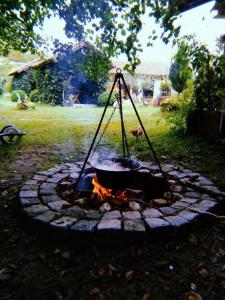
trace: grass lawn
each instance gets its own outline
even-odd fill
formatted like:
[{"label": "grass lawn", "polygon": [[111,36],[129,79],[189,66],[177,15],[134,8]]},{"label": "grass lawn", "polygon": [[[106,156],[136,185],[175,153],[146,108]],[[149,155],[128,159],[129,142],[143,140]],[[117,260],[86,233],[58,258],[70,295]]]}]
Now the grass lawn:
[{"label": "grass lawn", "polygon": [[[16,104],[10,101],[8,97],[4,96],[0,98],[0,116],[5,116],[17,127],[26,132],[20,144],[15,146],[8,146],[0,145],[0,154],[2,158],[0,172],[0,177],[9,176],[13,176],[14,162],[27,157],[31,159],[34,156],[43,156],[43,160],[36,162],[35,170],[46,168],[60,160],[71,159],[78,156],[82,158],[88,150],[102,113],[104,109],[99,107],[93,108],[70,108],[54,107],[46,105],[36,105],[36,109],[23,111],[16,109]],[[224,147],[220,144],[206,141],[198,138],[190,137],[178,137],[170,134],[169,129],[159,109],[152,107],[137,107],[143,123],[157,153],[160,160],[164,162],[174,162],[201,172],[208,176],[219,184],[225,187],[225,163],[223,155]],[[133,128],[137,127],[139,124],[132,107],[129,102],[124,104],[124,117],[131,154],[142,160],[148,161],[152,159],[145,139],[143,138],[136,142],[130,131]],[[103,140],[102,144],[108,148],[116,149],[119,153],[121,150],[121,135],[119,117],[118,111],[116,111]],[[112,111],[111,106],[107,111],[102,128],[103,129]],[[33,171],[29,168],[29,173]]]}]

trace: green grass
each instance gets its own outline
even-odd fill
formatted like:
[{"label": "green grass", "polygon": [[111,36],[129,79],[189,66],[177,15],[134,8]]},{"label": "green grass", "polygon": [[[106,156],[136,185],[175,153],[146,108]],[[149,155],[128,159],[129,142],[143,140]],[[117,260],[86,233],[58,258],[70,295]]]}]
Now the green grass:
[{"label": "green grass", "polygon": [[[19,153],[25,153],[31,149],[53,149],[57,146],[71,145],[74,146],[74,155],[78,154],[83,157],[89,148],[104,108],[70,108],[54,107],[46,105],[36,105],[36,110],[28,110],[24,111],[16,109],[16,104],[11,102],[8,97],[0,97],[0,116],[5,116],[17,127],[26,132],[26,135],[22,138],[22,142],[16,147],[0,145],[0,155],[2,159],[0,164],[1,170],[8,171],[8,165],[13,163],[16,159]],[[139,113],[147,132],[160,160],[164,162],[174,162],[201,172],[212,178],[225,187],[225,162],[223,158],[223,146],[216,143],[209,143],[202,139],[191,137],[178,137],[170,134],[169,129],[159,109],[151,107],[137,107]],[[148,161],[152,159],[152,157],[145,139],[143,138],[136,142],[130,131],[139,125],[138,121],[132,107],[125,103],[124,106],[124,118],[130,150],[131,154],[140,159]],[[119,118],[119,113],[117,110],[107,130],[102,143],[109,148],[115,149],[121,153],[121,132]],[[60,152],[55,157],[51,157],[52,163],[65,158]],[[112,111],[111,106],[108,110],[102,126],[102,131]],[[45,161],[45,168],[49,163],[49,161]]]}]

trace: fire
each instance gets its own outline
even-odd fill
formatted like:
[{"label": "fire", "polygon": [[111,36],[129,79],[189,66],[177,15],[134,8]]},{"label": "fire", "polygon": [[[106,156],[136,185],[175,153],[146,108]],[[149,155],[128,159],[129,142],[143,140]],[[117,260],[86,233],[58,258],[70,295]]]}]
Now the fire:
[{"label": "fire", "polygon": [[121,202],[127,200],[126,193],[126,191],[119,190],[115,190],[108,188],[107,188],[103,186],[97,181],[97,177],[95,176],[92,181],[93,187],[94,185],[93,193],[95,193],[100,201],[103,201],[109,199],[109,198],[117,200]]}]

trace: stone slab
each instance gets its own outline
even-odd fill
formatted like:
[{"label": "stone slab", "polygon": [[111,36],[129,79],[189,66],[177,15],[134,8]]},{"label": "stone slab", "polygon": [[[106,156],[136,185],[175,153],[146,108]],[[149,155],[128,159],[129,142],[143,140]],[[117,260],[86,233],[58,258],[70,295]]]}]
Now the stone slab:
[{"label": "stone slab", "polygon": [[145,227],[144,222],[140,219],[137,220],[133,219],[125,219],[123,223],[124,225],[124,231],[127,232],[145,232]]},{"label": "stone slab", "polygon": [[98,220],[102,217],[103,213],[103,212],[96,210],[88,210],[86,213],[86,218],[89,219]]},{"label": "stone slab", "polygon": [[47,182],[49,183],[46,182],[44,184],[43,182],[40,186],[40,189],[53,189],[57,187],[57,184],[55,183],[51,183]]},{"label": "stone slab", "polygon": [[158,209],[163,213],[164,216],[171,215],[175,214],[176,213],[176,209],[174,209],[170,207],[163,207]]},{"label": "stone slab", "polygon": [[179,227],[184,226],[182,225],[188,224],[188,221],[185,219],[179,216],[167,216],[169,217],[164,217],[165,220],[174,227],[178,228]]},{"label": "stone slab", "polygon": [[72,207],[65,209],[61,210],[61,212],[64,216],[65,215],[77,218],[82,217],[86,214],[85,213],[84,209],[79,208],[81,207],[76,206],[72,206]]},{"label": "stone slab", "polygon": [[37,190],[22,190],[21,192],[20,190],[19,197],[22,198],[34,198],[38,197],[38,193]]},{"label": "stone slab", "polygon": [[76,221],[77,223],[77,218],[70,217],[66,216],[67,217],[62,217],[51,222],[50,225],[66,229],[71,227]]},{"label": "stone slab", "polygon": [[189,222],[191,222],[200,216],[198,215],[200,214],[196,213],[190,211],[184,210],[180,212],[177,216],[181,217],[185,219]]},{"label": "stone slab", "polygon": [[158,209],[152,208],[151,209],[147,209],[142,212],[142,215],[146,218],[157,218],[163,216],[163,215]]},{"label": "stone slab", "polygon": [[41,195],[57,195],[57,193],[56,189],[52,188],[42,188],[42,190],[41,188],[39,192],[40,194]]},{"label": "stone slab", "polygon": [[140,212],[136,211],[125,211],[127,212],[122,212],[122,216],[127,219],[140,219],[141,217],[141,216]]},{"label": "stone slab", "polygon": [[146,222],[149,229],[152,230],[157,230],[164,229],[170,227],[170,224],[166,221],[160,218],[145,218],[145,222]]},{"label": "stone slab", "polygon": [[99,231],[111,230],[112,231],[120,231],[121,229],[121,221],[117,219],[102,219],[99,223],[97,227]]},{"label": "stone slab", "polygon": [[103,215],[102,219],[118,219],[122,218],[121,212],[117,210],[113,211],[107,212]]},{"label": "stone slab", "polygon": [[51,211],[47,211],[45,212],[44,212],[35,216],[34,215],[34,220],[36,220],[40,221],[44,223],[49,223],[57,217],[57,214],[55,212]]},{"label": "stone slab", "polygon": [[77,231],[88,232],[92,232],[96,226],[98,222],[97,220],[81,220],[79,221],[73,225],[72,225],[71,229]]},{"label": "stone slab", "polygon": [[51,202],[61,201],[62,199],[57,195],[42,195],[41,200],[42,198],[43,203],[47,204]]},{"label": "stone slab", "polygon": [[33,216],[49,210],[47,206],[41,204],[39,205],[34,205],[24,208],[24,212],[25,212],[29,215]]},{"label": "stone slab", "polygon": [[61,211],[59,210],[64,209],[70,207],[71,205],[70,203],[64,200],[60,200],[62,201],[57,201],[48,203],[48,207],[52,209],[52,210]]},{"label": "stone slab", "polygon": [[26,198],[20,197],[19,200],[22,206],[28,206],[36,204],[41,204],[40,199],[36,197]]}]

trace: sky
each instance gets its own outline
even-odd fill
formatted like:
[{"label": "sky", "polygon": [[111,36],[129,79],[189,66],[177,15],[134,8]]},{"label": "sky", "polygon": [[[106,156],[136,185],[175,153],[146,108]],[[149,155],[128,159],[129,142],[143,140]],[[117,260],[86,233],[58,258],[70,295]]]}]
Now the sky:
[{"label": "sky", "polygon": [[[225,33],[225,19],[215,19],[212,17],[216,15],[216,11],[210,12],[214,4],[214,1],[208,3],[181,14],[176,23],[181,26],[180,36],[188,34],[195,34],[198,40],[208,45],[210,51],[215,52],[216,50],[216,38]],[[159,25],[155,24],[154,20],[146,16],[143,20],[144,25],[141,33],[139,37],[143,48],[143,52],[140,55],[142,62],[161,62],[170,63],[172,55],[176,52],[176,48],[173,48],[171,43],[166,45],[160,40],[155,41],[153,47],[147,47],[147,38],[151,33],[153,29],[159,30]],[[40,34],[50,37],[56,38],[64,42],[67,40],[63,29],[64,27],[64,22],[55,17],[53,17],[45,21],[43,29]],[[120,56],[117,60],[125,60],[125,56]]]}]

